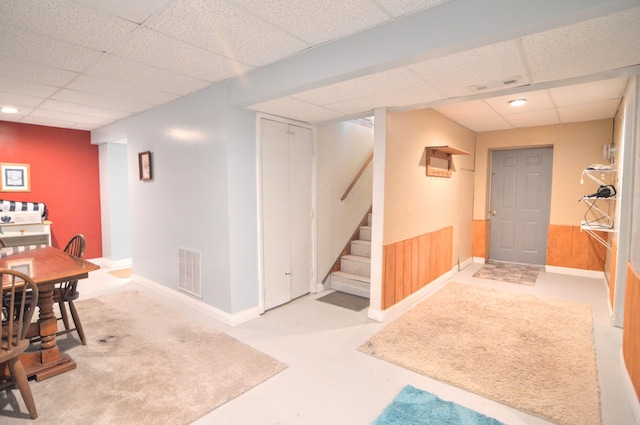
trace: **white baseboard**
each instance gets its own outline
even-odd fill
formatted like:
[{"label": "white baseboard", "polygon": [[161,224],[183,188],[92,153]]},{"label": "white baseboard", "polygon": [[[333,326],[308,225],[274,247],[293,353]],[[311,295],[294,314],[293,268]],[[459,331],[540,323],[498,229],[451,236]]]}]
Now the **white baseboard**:
[{"label": "white baseboard", "polygon": [[460,263],[458,265],[458,270],[462,270],[473,263],[474,263],[474,258],[471,258],[471,257]]},{"label": "white baseboard", "polygon": [[160,295],[185,306],[191,308],[216,320],[226,325],[233,327],[259,317],[260,313],[258,306],[253,307],[234,314],[230,314],[180,292],[169,288],[156,282],[135,274],[132,277],[132,281]]},{"label": "white baseboard", "polygon": [[486,262],[484,257],[473,257],[473,263],[481,264],[485,264],[485,262]]},{"label": "white baseboard", "polygon": [[101,257],[102,258],[90,259],[87,260],[93,263],[97,264],[104,268],[111,269],[118,269],[130,267],[132,266],[132,260],[131,258],[119,260],[111,260],[107,258]]},{"label": "white baseboard", "polygon": [[636,423],[640,424],[640,400],[636,394],[635,389],[625,363],[624,356],[622,350],[620,350],[620,362],[622,370],[622,375],[623,385],[633,413]]},{"label": "white baseboard", "polygon": [[604,271],[596,271],[580,269],[553,266],[545,265],[545,271],[551,273],[570,275],[574,276],[590,278],[604,278]]},{"label": "white baseboard", "polygon": [[385,310],[380,310],[376,308],[369,308],[368,313],[368,318],[380,322],[386,322],[395,319],[401,315],[407,310],[441,288],[457,271],[457,265],[455,268],[446,273],[429,283],[424,287],[389,308]]}]

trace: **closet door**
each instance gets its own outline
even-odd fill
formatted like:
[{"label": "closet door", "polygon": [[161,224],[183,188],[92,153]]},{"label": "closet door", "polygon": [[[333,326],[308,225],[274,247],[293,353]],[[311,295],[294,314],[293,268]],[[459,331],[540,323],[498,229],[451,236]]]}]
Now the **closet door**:
[{"label": "closet door", "polygon": [[261,159],[262,181],[263,287],[264,305],[267,310],[290,301],[310,291],[312,247],[311,237],[312,223],[311,215],[312,207],[311,197],[312,179],[312,132],[308,129],[270,120],[263,119],[261,123]]}]

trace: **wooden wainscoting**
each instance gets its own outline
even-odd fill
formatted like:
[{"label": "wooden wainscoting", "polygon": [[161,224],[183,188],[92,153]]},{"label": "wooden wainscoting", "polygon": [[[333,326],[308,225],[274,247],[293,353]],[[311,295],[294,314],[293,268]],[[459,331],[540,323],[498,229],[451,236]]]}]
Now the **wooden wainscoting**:
[{"label": "wooden wainscoting", "polygon": [[640,400],[640,276],[631,263],[627,263],[626,284],[624,312],[624,320],[622,344],[622,348],[625,364],[637,396]]},{"label": "wooden wainscoting", "polygon": [[[598,271],[604,271],[606,259],[606,247],[601,244],[585,232],[581,231],[580,226],[549,225],[548,230],[547,257],[546,264],[552,266]],[[606,233],[602,232],[597,232],[603,239],[607,239]]]},{"label": "wooden wainscoting", "polygon": [[382,308],[386,309],[417,291],[438,277],[451,270],[452,266],[452,251],[453,227],[448,227],[442,229],[405,240],[385,245],[383,251],[382,298]]},{"label": "wooden wainscoting", "polygon": [[472,257],[484,258],[488,262],[489,256],[490,226],[490,220],[472,220]]}]

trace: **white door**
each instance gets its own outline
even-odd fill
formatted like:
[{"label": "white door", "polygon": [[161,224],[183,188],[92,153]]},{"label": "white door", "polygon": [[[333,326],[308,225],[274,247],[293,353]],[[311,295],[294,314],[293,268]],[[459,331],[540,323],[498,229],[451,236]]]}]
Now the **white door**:
[{"label": "white door", "polygon": [[310,292],[312,265],[312,167],[313,147],[312,130],[266,119],[261,120],[261,155],[263,258],[263,294],[265,311]]},{"label": "white door", "polygon": [[545,264],[548,228],[550,215],[551,185],[553,148],[530,148],[526,149],[495,150],[492,155],[490,246],[489,259],[532,264]]}]

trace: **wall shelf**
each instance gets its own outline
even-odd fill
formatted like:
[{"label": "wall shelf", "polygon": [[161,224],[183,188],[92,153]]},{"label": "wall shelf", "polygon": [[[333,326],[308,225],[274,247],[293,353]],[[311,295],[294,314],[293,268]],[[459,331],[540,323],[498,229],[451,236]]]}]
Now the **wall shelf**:
[{"label": "wall shelf", "polygon": [[432,177],[450,178],[453,171],[452,155],[470,155],[470,153],[450,146],[432,146],[430,147],[425,147],[426,153],[426,175]]},{"label": "wall shelf", "polygon": [[[585,220],[581,221],[580,230],[586,232],[597,241],[603,245],[609,250],[611,250],[611,244],[596,232],[614,232],[615,223],[609,213],[600,208],[595,204],[599,201],[616,201],[616,196],[614,195],[607,197],[587,195],[581,198],[580,201],[586,204],[588,208],[585,214]],[[590,168],[583,170],[582,174],[581,183],[584,183],[584,176],[599,186],[595,189],[611,184],[605,181],[607,175],[617,172],[614,168]],[[588,212],[596,216],[593,220],[587,220]]]}]

